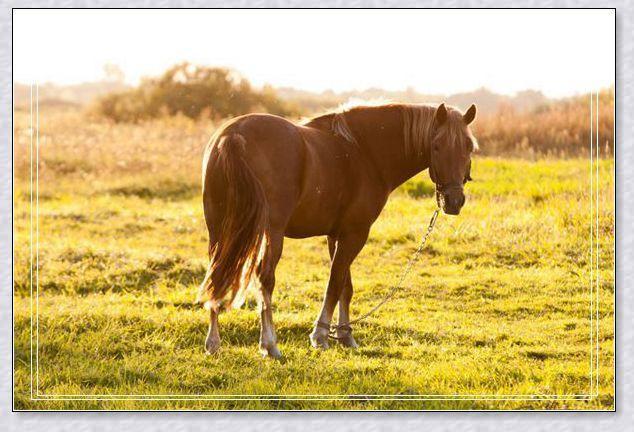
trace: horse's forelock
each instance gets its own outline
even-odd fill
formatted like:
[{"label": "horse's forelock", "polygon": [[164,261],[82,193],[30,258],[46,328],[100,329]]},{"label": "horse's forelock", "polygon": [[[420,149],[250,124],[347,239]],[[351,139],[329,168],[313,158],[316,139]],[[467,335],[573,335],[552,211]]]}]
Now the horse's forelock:
[{"label": "horse's forelock", "polygon": [[448,107],[448,111],[447,122],[444,128],[438,130],[434,129],[434,119],[436,111],[436,107],[429,105],[403,105],[403,125],[406,150],[413,156],[419,155],[425,152],[425,145],[431,143],[435,133],[441,133],[446,135],[446,141],[450,147],[463,145],[465,132],[473,145],[473,151],[479,147],[476,139],[469,128],[465,126],[461,112],[453,107]]},{"label": "horse's forelock", "polygon": [[454,147],[458,150],[462,151],[465,140],[464,139],[465,137],[471,141],[472,147],[472,151],[478,150],[478,143],[467,124],[466,126],[463,119],[463,114],[458,109],[450,108],[448,119],[448,124],[446,129],[447,137],[447,141],[449,145]]}]

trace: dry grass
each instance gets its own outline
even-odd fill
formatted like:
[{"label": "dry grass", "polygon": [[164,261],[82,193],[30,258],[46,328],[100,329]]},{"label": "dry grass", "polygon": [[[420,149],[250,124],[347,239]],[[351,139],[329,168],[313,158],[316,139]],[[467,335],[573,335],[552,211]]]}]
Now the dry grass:
[{"label": "dry grass", "polygon": [[[483,154],[501,156],[513,156],[531,159],[542,156],[557,157],[589,157],[590,113],[590,99],[589,94],[563,101],[553,102],[534,111],[523,113],[517,113],[509,106],[502,106],[497,114],[479,118],[474,127],[474,132],[482,144]],[[614,89],[601,91],[599,98],[599,143],[604,154],[612,154],[614,147]]]},{"label": "dry grass", "polygon": [[[17,409],[305,409],[309,408],[352,409],[612,409],[614,405],[614,196],[613,159],[602,158],[598,233],[601,248],[598,345],[600,354],[598,396],[590,399],[514,397],[489,400],[472,396],[483,394],[546,395],[587,394],[590,388],[589,162],[585,160],[475,158],[465,211],[457,218],[441,217],[424,254],[403,291],[375,316],[354,329],[362,348],[354,352],[336,347],[326,352],[314,352],[307,341],[328,277],[328,254],[324,239],[288,240],[277,274],[275,313],[283,362],[262,360],[257,353],[258,323],[253,300],[244,308],[221,316],[222,349],[216,357],[203,355],[206,313],[192,303],[206,264],[206,237],[199,194],[200,154],[215,125],[176,117],[137,125],[112,124],[71,111],[41,111],[40,187],[39,304],[31,303],[30,244],[29,133],[27,112],[16,115],[15,280],[15,397]],[[371,232],[370,240],[352,269],[355,286],[353,317],[370,309],[386,291],[415,246],[433,208],[432,187],[425,172],[398,188]],[[388,401],[351,398],[335,401],[295,400],[284,401],[142,400],[127,397],[106,401],[91,400],[90,394],[195,394],[212,396],[234,394],[361,394],[436,394],[468,395],[461,400]],[[38,378],[40,395],[81,395],[67,400],[45,401],[31,400],[31,306],[38,306],[39,327]]]}]

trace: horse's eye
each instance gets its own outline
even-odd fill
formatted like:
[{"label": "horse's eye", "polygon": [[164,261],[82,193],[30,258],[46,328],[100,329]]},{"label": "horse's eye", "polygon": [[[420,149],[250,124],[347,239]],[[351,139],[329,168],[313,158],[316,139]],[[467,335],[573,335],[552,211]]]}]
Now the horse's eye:
[{"label": "horse's eye", "polygon": [[473,142],[472,140],[468,138],[466,146],[469,153],[473,152],[474,148]]}]

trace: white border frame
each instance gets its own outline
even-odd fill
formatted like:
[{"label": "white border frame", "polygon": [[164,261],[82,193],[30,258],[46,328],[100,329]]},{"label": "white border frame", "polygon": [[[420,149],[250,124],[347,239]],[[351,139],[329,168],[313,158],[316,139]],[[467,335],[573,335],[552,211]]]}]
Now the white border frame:
[{"label": "white border frame", "polygon": [[[360,429],[365,431],[414,429],[425,428],[496,430],[557,430],[594,431],[598,426],[603,430],[625,430],[634,422],[632,396],[623,389],[634,389],[634,374],[625,372],[623,358],[634,358],[634,341],[631,334],[634,303],[626,288],[634,283],[634,274],[621,264],[634,261],[634,234],[623,230],[616,238],[616,303],[618,307],[615,332],[618,348],[616,356],[616,387],[617,413],[505,413],[500,416],[494,413],[457,413],[437,412],[424,414],[401,412],[291,413],[207,413],[203,416],[187,413],[162,413],[158,424],[156,415],[130,412],[106,415],[93,413],[11,413],[11,396],[12,354],[10,350],[12,333],[11,321],[4,319],[0,328],[0,351],[3,359],[0,363],[0,403],[2,407],[2,423],[10,430],[43,430],[53,432],[71,427],[79,429],[116,427],[119,431],[151,428],[160,423],[160,429],[176,431],[221,429],[225,431],[248,429],[253,430],[291,430],[308,427],[334,431]],[[293,6],[336,7],[347,6],[420,7],[459,6],[516,7],[617,7],[617,62],[615,91],[619,94],[615,108],[618,119],[615,124],[617,156],[615,168],[617,190],[616,217],[622,226],[629,227],[634,223],[630,208],[634,193],[634,178],[624,176],[623,166],[633,166],[634,109],[621,101],[634,101],[634,86],[632,82],[623,82],[625,69],[630,73],[634,67],[634,43],[631,39],[634,10],[626,1],[577,1],[555,2],[547,0],[517,1],[512,4],[498,0],[455,0],[450,2],[399,0],[357,0],[351,4],[341,1],[246,0],[229,6]],[[11,241],[11,171],[12,152],[7,144],[0,146],[0,234],[0,295],[0,316],[8,317],[11,313],[12,283],[12,256],[7,246]],[[11,7],[16,6],[115,7],[226,6],[226,2],[214,0],[203,2],[199,0],[166,0],[154,2],[139,0],[92,1],[68,0],[46,1],[36,0],[27,4],[16,4],[1,0],[0,31],[11,31]],[[4,42],[0,56],[0,90],[4,101],[10,100],[12,91],[10,43]],[[0,112],[5,120],[11,116],[10,105],[0,103]],[[6,120],[0,124],[4,137],[11,137],[10,123]]]}]

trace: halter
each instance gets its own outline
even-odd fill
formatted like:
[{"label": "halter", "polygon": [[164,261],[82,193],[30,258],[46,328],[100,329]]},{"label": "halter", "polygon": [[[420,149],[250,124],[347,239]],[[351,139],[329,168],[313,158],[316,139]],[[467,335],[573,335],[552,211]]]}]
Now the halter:
[{"label": "halter", "polygon": [[464,179],[462,184],[457,182],[441,183],[437,182],[437,177],[433,162],[433,150],[430,154],[429,173],[430,177],[436,188],[436,192],[443,195],[453,191],[462,191],[464,183],[468,180],[470,180],[469,172],[467,172]]},{"label": "halter", "polygon": [[436,192],[444,195],[450,192],[457,191],[462,191],[464,184],[468,181],[472,180],[470,174],[470,163],[462,183],[457,182],[441,183],[437,182],[437,177],[436,172],[434,168],[433,161],[433,151],[430,151],[429,166],[429,171],[430,177],[436,188]]},{"label": "halter", "polygon": [[462,191],[463,189],[463,185],[458,183],[453,182],[455,183],[445,183],[443,184],[439,183],[435,183],[436,187],[436,191],[444,195],[445,194],[455,191]]}]

